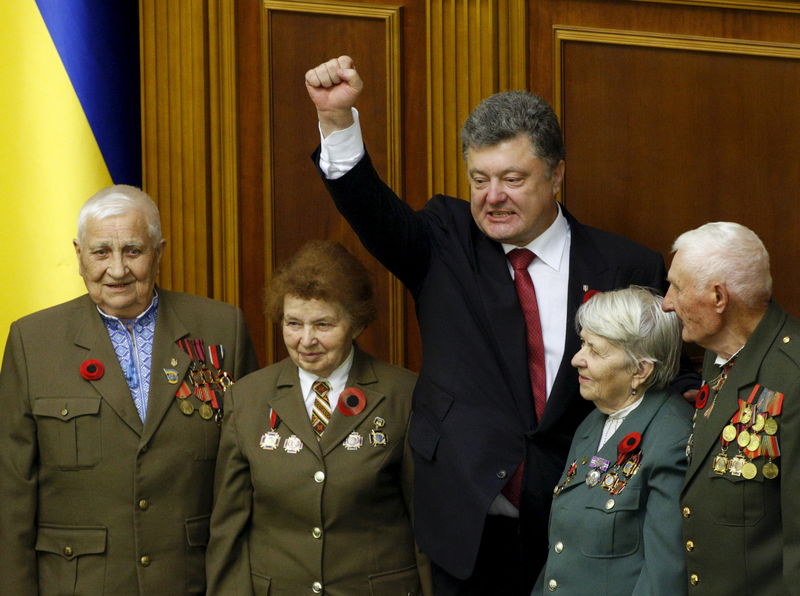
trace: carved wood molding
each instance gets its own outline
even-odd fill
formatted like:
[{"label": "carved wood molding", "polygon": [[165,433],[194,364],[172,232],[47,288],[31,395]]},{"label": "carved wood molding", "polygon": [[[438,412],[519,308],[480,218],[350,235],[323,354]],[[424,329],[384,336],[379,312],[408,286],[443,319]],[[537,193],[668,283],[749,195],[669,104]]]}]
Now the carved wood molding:
[{"label": "carved wood molding", "polygon": [[[270,49],[271,15],[277,11],[309,13],[380,20],[385,27],[386,43],[385,68],[387,92],[386,114],[387,166],[386,182],[398,195],[402,196],[403,169],[402,164],[402,112],[401,81],[402,60],[401,37],[401,7],[360,3],[313,1],[263,0],[262,22],[263,62],[265,71],[262,75],[264,97],[270,99]],[[405,357],[405,315],[403,286],[389,273],[389,358],[392,363],[403,364]],[[273,143],[270,133],[271,125],[270,101],[266,99],[264,103],[265,137],[263,141],[265,166],[263,176],[264,180],[265,228],[264,249],[268,255],[273,253],[274,246],[272,212],[272,203],[275,192],[271,170]],[[272,351],[274,344],[272,325],[267,325],[268,352]],[[272,259],[266,258],[266,280],[272,279]],[[269,353],[267,358],[274,359],[274,354]]]},{"label": "carved wood molding", "polygon": [[468,197],[468,187],[460,143],[460,128],[465,118],[480,100],[493,93],[505,90],[527,88],[527,65],[528,59],[526,1],[520,0],[427,0],[428,112],[428,142],[430,163],[428,189],[430,194],[441,193],[464,197]]},{"label": "carved wood molding", "polygon": [[659,3],[664,4],[678,4],[694,6],[738,9],[743,10],[748,10],[778,12],[795,13],[800,12],[800,5],[795,1],[790,2],[786,1],[770,0],[632,0],[639,2]]},{"label": "carved wood molding", "polygon": [[206,99],[208,84],[206,42],[207,27],[205,2],[201,0],[142,0],[140,8],[143,156],[143,188],[151,194],[161,210],[164,235],[169,242],[166,256],[161,265],[160,281],[166,287],[208,296],[210,288],[209,245],[210,241],[208,199],[209,185],[207,127],[208,104]]}]

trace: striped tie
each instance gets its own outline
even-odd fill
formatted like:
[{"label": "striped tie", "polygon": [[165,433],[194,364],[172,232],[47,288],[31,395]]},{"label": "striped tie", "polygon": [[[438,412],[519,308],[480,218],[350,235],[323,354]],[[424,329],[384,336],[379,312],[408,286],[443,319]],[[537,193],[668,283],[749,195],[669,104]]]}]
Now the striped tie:
[{"label": "striped tie", "polygon": [[327,396],[330,390],[330,386],[326,381],[316,380],[312,386],[314,392],[316,397],[312,408],[311,421],[312,426],[318,437],[321,437],[330,420],[331,413],[330,404]]}]

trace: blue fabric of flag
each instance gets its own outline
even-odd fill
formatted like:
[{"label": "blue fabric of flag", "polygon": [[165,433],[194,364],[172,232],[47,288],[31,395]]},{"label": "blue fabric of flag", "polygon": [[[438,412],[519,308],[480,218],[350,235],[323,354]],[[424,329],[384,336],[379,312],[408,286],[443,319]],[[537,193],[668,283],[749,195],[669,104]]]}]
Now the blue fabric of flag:
[{"label": "blue fabric of flag", "polygon": [[141,131],[140,108],[138,0],[35,0],[82,106],[114,183],[121,183],[141,186]]}]

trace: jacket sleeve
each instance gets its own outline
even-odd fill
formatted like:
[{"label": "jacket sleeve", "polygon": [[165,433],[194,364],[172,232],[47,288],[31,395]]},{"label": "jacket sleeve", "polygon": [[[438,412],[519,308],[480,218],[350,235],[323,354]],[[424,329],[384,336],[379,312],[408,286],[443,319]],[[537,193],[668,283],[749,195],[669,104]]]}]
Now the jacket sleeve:
[{"label": "jacket sleeve", "polygon": [[37,467],[38,451],[36,425],[30,407],[24,345],[19,327],[16,323],[11,326],[0,375],[0,451],[0,477],[2,481],[3,499],[0,514],[0,594],[12,594],[20,596],[35,596],[38,592],[37,560],[35,551],[37,496]]},{"label": "jacket sleeve", "polygon": [[[431,253],[427,224],[421,212],[416,212],[396,195],[380,178],[374,168],[369,155],[365,153],[361,160],[345,175],[335,180],[329,180],[322,174],[322,179],[338,210],[347,221],[367,250],[413,292],[427,272]],[[318,164],[319,149],[311,158]]]},{"label": "jacket sleeve", "polygon": [[240,449],[236,424],[235,399],[235,386],[229,390],[217,459],[214,490],[215,500],[211,518],[210,537],[206,555],[207,596],[252,596],[253,590],[250,570],[247,533],[249,532],[252,507],[252,489],[249,462]]},{"label": "jacket sleeve", "polygon": [[687,589],[679,498],[687,465],[685,450],[687,437],[685,432],[677,432],[678,439],[669,444],[654,445],[659,462],[652,468],[648,484],[648,493],[645,511],[643,529],[644,563],[632,595],[645,596],[674,596],[686,593]]}]

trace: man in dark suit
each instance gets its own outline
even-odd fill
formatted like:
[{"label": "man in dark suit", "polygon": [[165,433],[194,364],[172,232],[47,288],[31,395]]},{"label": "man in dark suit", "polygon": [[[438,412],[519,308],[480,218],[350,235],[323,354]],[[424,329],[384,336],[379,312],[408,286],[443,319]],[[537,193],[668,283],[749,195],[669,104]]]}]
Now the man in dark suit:
[{"label": "man in dark suit", "polygon": [[[336,205],[369,250],[408,287],[415,299],[423,346],[423,364],[415,390],[410,439],[415,458],[415,530],[418,544],[432,559],[436,594],[528,594],[546,556],[548,508],[575,428],[590,409],[579,395],[576,375],[569,362],[579,345],[573,325],[574,313],[588,290],[606,290],[636,284],[664,288],[665,269],[660,255],[623,238],[579,224],[556,200],[565,169],[561,132],[552,109],[540,98],[524,91],[499,94],[486,99],[469,117],[461,135],[471,188],[471,203],[437,194],[423,209],[415,213],[378,178],[364,149],[354,107],[364,85],[348,56],[341,56],[306,72],[306,87],[317,109],[323,141],[317,160]],[[537,255],[529,264],[516,265],[519,288],[506,253],[523,246]],[[535,288],[522,286],[528,274]],[[538,306],[538,315],[531,316],[531,305]]]},{"label": "man in dark suit", "polygon": [[692,437],[687,448],[689,462],[681,498],[689,593],[708,595],[749,594],[797,594],[800,584],[800,515],[796,514],[800,469],[794,461],[800,452],[800,323],[771,299],[772,285],[768,253],[759,238],[749,229],[737,223],[713,222],[680,235],[673,245],[675,253],[669,273],[670,286],[662,307],[677,314],[683,323],[683,339],[707,348],[702,372],[705,382],[698,395]]},{"label": "man in dark suit", "polygon": [[157,207],[143,191],[120,184],[103,190],[87,201],[80,212],[75,249],[88,294],[23,318],[11,325],[0,377],[0,471],[3,498],[0,514],[0,593],[18,596],[45,594],[112,594],[120,596],[205,593],[204,560],[209,524],[223,390],[233,380],[256,368],[256,361],[240,309],[214,300],[154,288],[164,244]]}]

